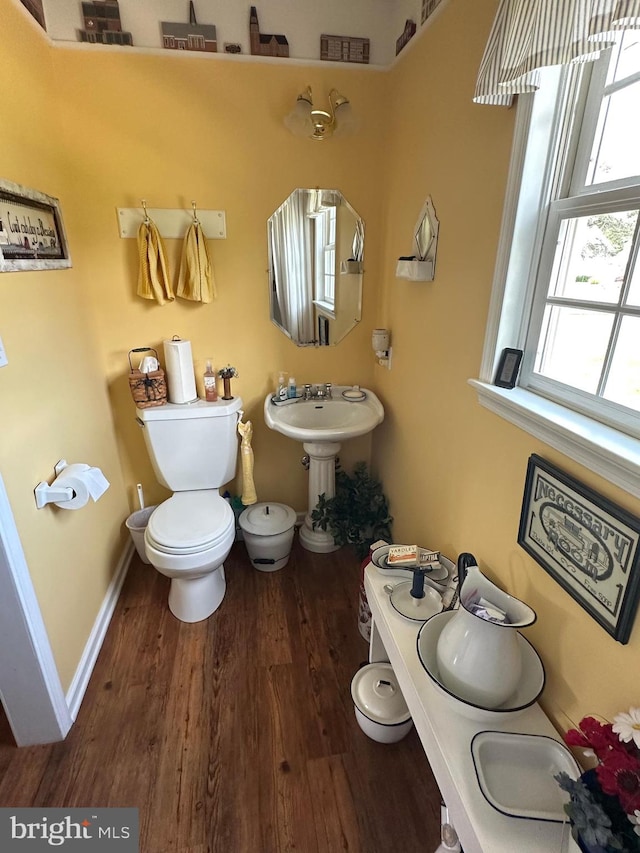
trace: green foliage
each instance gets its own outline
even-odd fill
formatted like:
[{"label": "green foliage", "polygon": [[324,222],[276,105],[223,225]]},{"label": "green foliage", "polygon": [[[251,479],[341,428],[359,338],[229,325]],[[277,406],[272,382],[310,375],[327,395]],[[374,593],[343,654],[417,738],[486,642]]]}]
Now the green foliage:
[{"label": "green foliage", "polygon": [[329,529],[337,545],[353,545],[358,557],[362,559],[367,555],[370,545],[379,538],[391,541],[391,527],[393,520],[389,513],[387,500],[382,491],[381,483],[370,475],[365,462],[358,462],[355,466],[352,476],[341,470],[336,471],[336,495],[328,500],[324,494],[319,496],[318,503],[311,516],[314,529],[318,527],[325,531]]},{"label": "green foliage", "polygon": [[593,240],[587,242],[581,254],[583,258],[604,257],[614,257],[624,249],[632,237],[635,229],[637,215],[636,211],[628,211],[624,213],[608,214],[601,214],[587,219],[587,227],[599,229],[600,235],[596,234]]}]

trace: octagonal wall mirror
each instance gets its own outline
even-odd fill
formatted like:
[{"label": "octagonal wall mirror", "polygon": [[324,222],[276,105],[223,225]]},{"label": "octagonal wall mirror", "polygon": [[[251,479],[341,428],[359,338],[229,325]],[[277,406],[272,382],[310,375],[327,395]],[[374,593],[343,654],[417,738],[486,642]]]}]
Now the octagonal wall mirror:
[{"label": "octagonal wall mirror", "polygon": [[298,346],[329,346],[338,344],[361,320],[364,243],[364,222],[338,189],[299,189],[294,190],[268,220],[268,240],[270,307],[270,318],[278,328]]}]

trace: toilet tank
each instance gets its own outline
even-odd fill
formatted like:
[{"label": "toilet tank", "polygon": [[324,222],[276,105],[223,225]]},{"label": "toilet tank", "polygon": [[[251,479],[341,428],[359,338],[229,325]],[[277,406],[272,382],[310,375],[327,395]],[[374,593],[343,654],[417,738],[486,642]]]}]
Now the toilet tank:
[{"label": "toilet tank", "polygon": [[173,492],[219,488],[235,477],[239,437],[237,432],[238,414],[242,406],[242,401],[238,396],[229,401],[221,400],[211,404],[200,400],[190,404],[171,404],[139,410],[138,415],[144,427],[145,442],[158,481]]}]

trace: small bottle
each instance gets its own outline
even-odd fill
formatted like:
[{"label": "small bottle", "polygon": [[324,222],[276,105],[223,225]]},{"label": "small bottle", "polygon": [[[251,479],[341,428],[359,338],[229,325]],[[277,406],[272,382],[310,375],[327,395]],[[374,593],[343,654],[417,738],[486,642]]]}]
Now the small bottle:
[{"label": "small bottle", "polygon": [[203,375],[203,379],[205,394],[205,400],[209,402],[215,402],[218,398],[216,383],[216,376],[210,360],[208,360],[206,364],[206,369]]},{"label": "small bottle", "polygon": [[285,383],[284,373],[280,373],[278,380],[278,383],[276,393],[276,400],[287,400],[287,386]]},{"label": "small bottle", "polygon": [[297,391],[296,382],[294,377],[290,377],[288,381],[287,396],[291,399],[295,399],[297,395]]}]

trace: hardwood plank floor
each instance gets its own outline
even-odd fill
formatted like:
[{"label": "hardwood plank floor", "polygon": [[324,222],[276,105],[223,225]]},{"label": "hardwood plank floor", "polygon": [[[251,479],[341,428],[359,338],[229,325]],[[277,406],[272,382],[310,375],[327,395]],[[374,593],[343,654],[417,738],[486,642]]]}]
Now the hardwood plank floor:
[{"label": "hardwood plank floor", "polygon": [[141,853],[334,853],[339,850],[354,853],[431,853],[439,843],[439,793],[415,730],[400,743],[382,746],[366,737],[356,723],[350,693],[350,679],[367,657],[367,645],[357,630],[358,563],[349,549],[323,556],[304,551],[296,541],[288,566],[275,573],[259,573],[250,564],[243,543],[236,543],[226,563],[227,593],[221,608],[208,620],[190,626],[174,619],[167,606],[169,580],[134,558],[76,723],[63,744],[17,749],[5,721],[0,720],[0,806],[132,806],[140,808]]}]

